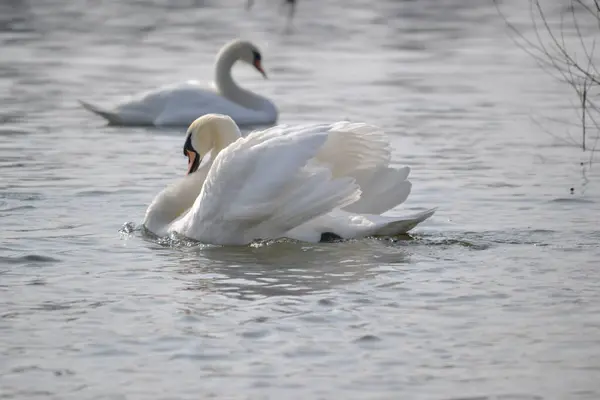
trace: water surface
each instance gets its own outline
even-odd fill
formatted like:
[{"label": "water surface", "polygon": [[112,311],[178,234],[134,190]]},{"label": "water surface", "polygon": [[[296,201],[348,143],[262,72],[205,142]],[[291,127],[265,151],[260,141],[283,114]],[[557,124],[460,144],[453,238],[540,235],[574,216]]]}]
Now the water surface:
[{"label": "water surface", "polygon": [[[483,1],[301,0],[291,29],[273,2],[258,2],[249,14],[240,2],[159,0],[83,2],[60,0],[5,0],[0,6],[0,343],[0,397],[10,399],[103,399],[294,398],[329,399],[597,399],[600,393],[599,197],[597,168],[579,164],[589,156],[563,140],[578,135],[577,127],[555,123],[554,118],[572,118],[570,89],[540,70],[532,58],[514,44],[492,3]],[[141,223],[146,206],[163,187],[186,172],[186,161],[181,155],[183,130],[110,127],[78,106],[76,98],[105,103],[139,90],[186,79],[210,80],[216,51],[235,36],[252,39],[262,50],[269,81],[248,68],[237,67],[234,75],[242,85],[272,98],[281,109],[280,123],[329,122],[345,118],[381,125],[391,137],[396,163],[412,167],[413,192],[407,202],[391,214],[440,207],[434,217],[416,228],[412,240],[366,240],[320,245],[288,243],[241,248],[171,245],[147,239],[138,233],[120,234],[123,223]],[[502,1],[502,11],[528,29],[522,1]]]}]

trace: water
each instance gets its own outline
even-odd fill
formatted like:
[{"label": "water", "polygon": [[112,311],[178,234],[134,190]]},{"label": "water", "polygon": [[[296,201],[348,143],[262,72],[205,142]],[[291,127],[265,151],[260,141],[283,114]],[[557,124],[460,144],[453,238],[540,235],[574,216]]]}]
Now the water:
[{"label": "water", "polygon": [[[292,28],[287,28],[276,2],[257,2],[249,14],[241,2],[144,0],[136,1],[71,2],[64,0],[4,0],[0,5],[0,293],[0,397],[10,399],[167,399],[228,398],[395,399],[597,399],[600,395],[600,272],[598,168],[585,164],[590,155],[563,142],[580,130],[553,120],[572,117],[570,89],[541,71],[531,57],[515,46],[491,1],[300,0]],[[234,74],[242,85],[272,98],[281,109],[280,123],[324,122],[347,118],[381,125],[391,135],[396,162],[412,166],[413,194],[396,213],[440,206],[436,216],[416,228],[412,239],[355,241],[320,245],[286,243],[237,249],[158,243],[135,232],[119,233],[124,223],[139,223],[153,195],[185,172],[182,129],[114,128],[79,107],[76,98],[103,103],[142,89],[191,78],[210,80],[214,57],[221,45],[236,36],[253,40],[262,50],[269,81],[248,68],[238,67]],[[524,1],[502,1],[502,10],[525,30],[530,29]]]}]

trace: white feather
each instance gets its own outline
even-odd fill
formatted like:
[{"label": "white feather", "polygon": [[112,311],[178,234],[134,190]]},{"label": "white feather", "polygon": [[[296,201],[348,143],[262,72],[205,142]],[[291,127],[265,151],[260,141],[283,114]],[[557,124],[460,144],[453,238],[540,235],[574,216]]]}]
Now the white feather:
[{"label": "white feather", "polygon": [[342,121],[329,125],[330,133],[327,143],[318,154],[317,159],[323,163],[329,165],[334,176],[346,176],[354,178],[361,188],[362,194],[360,200],[348,206],[345,210],[358,213],[380,214],[404,202],[410,193],[412,185],[407,179],[410,172],[409,166],[397,169],[389,166],[391,155],[390,145],[387,137],[381,129],[372,125]]},{"label": "white feather", "polygon": [[203,242],[225,244],[244,244],[259,238],[272,239],[284,236],[286,232],[308,220],[318,217],[359,198],[360,192],[352,179],[332,179],[330,171],[325,168],[311,168],[306,165],[328,139],[326,131],[315,131],[305,134],[295,131],[256,131],[245,137],[239,139],[220,152],[213,164],[200,193],[188,215],[172,227],[179,233]]}]

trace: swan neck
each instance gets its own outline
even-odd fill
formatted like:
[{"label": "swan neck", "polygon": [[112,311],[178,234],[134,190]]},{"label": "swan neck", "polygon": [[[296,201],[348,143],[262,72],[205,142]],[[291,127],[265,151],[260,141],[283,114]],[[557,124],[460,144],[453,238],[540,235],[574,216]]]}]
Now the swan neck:
[{"label": "swan neck", "polygon": [[276,118],[278,112],[274,105],[269,101],[263,97],[246,89],[241,88],[234,80],[232,76],[232,69],[234,65],[239,58],[236,47],[231,47],[223,50],[218,57],[215,66],[215,84],[217,89],[220,94],[229,100],[246,108],[267,113],[272,119]]},{"label": "swan neck", "polygon": [[225,50],[218,56],[215,67],[215,83],[220,93],[232,100],[237,97],[246,92],[238,86],[233,79],[231,72],[234,65],[238,58],[235,53],[234,48],[230,48]]},{"label": "swan neck", "polygon": [[160,193],[156,197],[147,210],[145,216],[143,225],[151,232],[158,236],[165,236],[173,222],[183,216],[190,208],[202,190],[203,183],[208,173],[211,163],[209,162],[203,166],[194,173],[187,175],[176,182],[168,186]]}]

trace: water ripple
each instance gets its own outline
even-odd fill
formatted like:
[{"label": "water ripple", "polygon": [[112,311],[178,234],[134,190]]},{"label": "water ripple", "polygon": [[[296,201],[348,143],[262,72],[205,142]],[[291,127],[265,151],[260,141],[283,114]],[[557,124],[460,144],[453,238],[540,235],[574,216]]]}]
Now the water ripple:
[{"label": "water ripple", "polygon": [[[565,142],[576,140],[571,88],[541,72],[530,56],[514,45],[493,3],[479,0],[414,1],[362,0],[299,1],[294,21],[288,25],[277,2],[257,2],[249,12],[241,2],[144,0],[103,2],[0,0],[0,173],[0,385],[3,398],[272,398],[542,399],[598,399],[600,291],[597,265],[600,255],[598,169],[588,167],[588,154]],[[391,137],[394,165],[410,165],[412,192],[406,203],[389,214],[439,206],[437,214],[407,235],[321,244],[269,241],[241,247],[203,245],[180,237],[156,238],[140,226],[147,206],[159,191],[186,172],[181,150],[185,129],[109,126],[77,105],[78,97],[105,104],[135,92],[186,79],[212,80],[214,58],[221,45],[236,35],[257,43],[270,79],[266,81],[249,66],[235,65],[234,77],[242,86],[273,99],[280,109],[280,123],[292,124],[346,119],[380,125]],[[528,2],[507,0],[498,5],[531,37]],[[549,11],[552,22],[560,22],[560,7]],[[598,33],[595,23],[582,31]]]},{"label": "water ripple", "polygon": [[35,265],[39,264],[54,263],[61,261],[58,259],[43,255],[32,254],[28,255],[14,257],[10,257],[0,256],[0,263],[13,264]]}]

